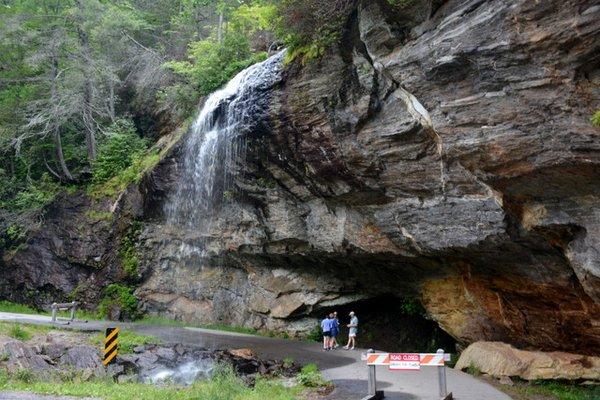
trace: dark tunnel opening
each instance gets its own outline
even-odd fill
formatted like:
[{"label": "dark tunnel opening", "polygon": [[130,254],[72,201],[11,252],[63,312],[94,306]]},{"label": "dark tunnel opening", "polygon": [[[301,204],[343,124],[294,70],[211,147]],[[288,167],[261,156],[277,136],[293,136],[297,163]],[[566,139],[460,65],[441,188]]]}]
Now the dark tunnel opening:
[{"label": "dark tunnel opening", "polygon": [[321,319],[331,312],[337,311],[340,324],[341,331],[337,339],[340,346],[346,345],[348,337],[348,330],[346,326],[350,321],[349,312],[354,310],[359,320],[359,326],[357,338],[357,346],[361,348],[371,348],[388,352],[434,352],[440,348],[447,352],[456,352],[456,340],[447,333],[434,321],[427,318],[425,311],[417,299],[381,296],[347,304],[320,309],[314,314]]}]

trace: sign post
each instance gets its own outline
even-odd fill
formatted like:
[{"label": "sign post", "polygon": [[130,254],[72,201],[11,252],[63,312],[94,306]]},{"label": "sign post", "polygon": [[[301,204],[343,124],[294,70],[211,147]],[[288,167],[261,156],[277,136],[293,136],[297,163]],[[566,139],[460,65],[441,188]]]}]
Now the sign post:
[{"label": "sign post", "polygon": [[377,391],[376,384],[376,375],[375,370],[376,366],[386,366],[391,370],[403,371],[408,370],[419,371],[422,366],[432,366],[437,367],[438,375],[438,392],[440,400],[451,400],[453,397],[452,393],[447,391],[446,372],[445,361],[450,361],[450,354],[444,353],[444,349],[438,349],[436,353],[377,353],[370,349],[362,355],[361,359],[367,363],[368,373],[368,395],[361,400],[371,400],[383,398],[383,391]]},{"label": "sign post", "polygon": [[[443,365],[438,365],[437,370],[438,368],[438,376],[439,394],[440,398],[444,400],[452,397],[448,397],[446,381],[446,370],[445,363],[441,364]],[[436,353],[437,354],[442,356],[443,358],[444,353],[444,349],[438,349]]]},{"label": "sign post", "polygon": [[382,390],[378,391],[376,384],[376,365],[387,365],[389,359],[388,354],[384,353],[375,353],[373,349],[368,349],[365,355],[363,353],[364,358],[367,362],[368,378],[367,396],[361,400],[371,400],[384,399],[384,394]]},{"label": "sign post", "polygon": [[113,328],[107,328],[104,341],[104,354],[103,365],[106,366],[114,362],[118,353],[118,336],[119,330],[118,326]]}]

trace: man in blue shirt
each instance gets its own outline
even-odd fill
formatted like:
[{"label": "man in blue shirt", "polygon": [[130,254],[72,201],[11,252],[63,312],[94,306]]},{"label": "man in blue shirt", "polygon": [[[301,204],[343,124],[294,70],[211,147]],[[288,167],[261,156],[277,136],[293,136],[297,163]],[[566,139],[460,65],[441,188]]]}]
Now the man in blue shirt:
[{"label": "man in blue shirt", "polygon": [[331,332],[332,324],[329,315],[327,315],[321,322],[321,327],[323,335],[323,349],[327,351],[328,350],[330,350],[331,344]]}]

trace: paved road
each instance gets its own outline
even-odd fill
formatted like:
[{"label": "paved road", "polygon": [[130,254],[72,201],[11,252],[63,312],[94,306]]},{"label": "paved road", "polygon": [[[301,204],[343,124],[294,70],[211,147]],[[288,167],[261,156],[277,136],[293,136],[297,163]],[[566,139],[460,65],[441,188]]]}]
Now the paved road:
[{"label": "paved road", "polygon": [[[194,344],[213,349],[222,348],[252,348],[261,358],[278,359],[290,357],[299,363],[315,362],[322,371],[325,378],[334,382],[336,389],[330,399],[359,400],[366,394],[367,378],[367,371],[364,361],[360,360],[361,351],[353,351],[337,350],[325,353],[317,343],[286,340],[195,328],[179,328],[159,326],[147,326],[132,324],[119,324],[122,328],[156,336],[168,343],[181,343]],[[393,372],[383,367],[378,367],[377,374],[378,388],[385,391],[386,399],[403,400],[438,400],[436,367],[424,367],[419,371]],[[462,372],[447,368],[448,389],[459,400],[510,400],[509,396],[499,391],[490,385]],[[0,313],[0,320],[11,320],[41,324],[51,324],[50,317]],[[63,327],[72,329],[103,330],[108,326],[109,322],[91,321],[86,323],[76,322]]]}]

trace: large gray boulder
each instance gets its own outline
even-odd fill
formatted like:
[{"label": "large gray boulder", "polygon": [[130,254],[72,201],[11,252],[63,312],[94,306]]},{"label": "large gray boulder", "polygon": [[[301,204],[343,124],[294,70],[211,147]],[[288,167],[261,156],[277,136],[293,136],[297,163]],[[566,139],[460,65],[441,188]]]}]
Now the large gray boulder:
[{"label": "large gray boulder", "polygon": [[591,380],[600,381],[600,357],[595,357],[562,352],[547,352],[519,350],[505,343],[497,342],[477,342],[472,344],[463,351],[455,367],[456,369],[465,370],[469,368],[475,368],[481,372],[498,378],[506,376],[511,377],[517,377],[528,380]]}]

